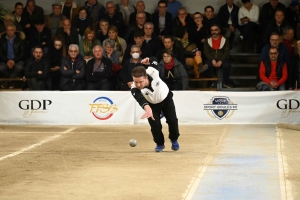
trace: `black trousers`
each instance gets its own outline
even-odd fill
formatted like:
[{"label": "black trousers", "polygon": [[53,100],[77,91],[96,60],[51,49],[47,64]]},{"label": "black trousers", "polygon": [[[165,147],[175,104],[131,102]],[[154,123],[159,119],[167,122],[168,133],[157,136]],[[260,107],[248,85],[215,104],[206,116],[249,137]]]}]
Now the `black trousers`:
[{"label": "black trousers", "polygon": [[62,86],[61,87],[61,91],[68,91],[81,90],[85,90],[85,86],[84,83],[80,82],[71,82],[73,83],[68,83]]},{"label": "black trousers", "polygon": [[111,90],[111,85],[109,81],[107,80],[102,80],[104,81],[91,82],[87,82],[87,90],[107,90],[107,91]]},{"label": "black trousers", "polygon": [[47,86],[46,81],[41,81],[34,78],[29,78],[31,79],[27,79],[27,83],[28,83],[29,90],[47,90]]},{"label": "black trousers", "polygon": [[165,141],[164,136],[162,130],[162,126],[160,116],[162,110],[167,121],[169,132],[169,139],[172,141],[177,141],[178,138],[180,134],[179,135],[178,119],[177,119],[175,107],[173,99],[173,93],[170,91],[168,95],[165,100],[164,99],[161,103],[155,104],[149,104],[152,110],[153,116],[155,120],[153,120],[150,118],[148,118],[148,121],[151,127],[151,131],[153,136],[154,142],[158,145],[163,145]]},{"label": "black trousers", "polygon": [[[231,69],[231,65],[229,59],[224,59],[222,62],[222,64],[220,68],[222,70],[223,74],[223,83],[225,83],[225,84],[229,82],[229,78]],[[212,61],[212,60],[207,59],[206,62],[207,65],[208,63],[208,68],[204,73],[205,77],[210,78],[212,78],[214,73],[214,69],[216,69],[217,68],[213,66]]]}]

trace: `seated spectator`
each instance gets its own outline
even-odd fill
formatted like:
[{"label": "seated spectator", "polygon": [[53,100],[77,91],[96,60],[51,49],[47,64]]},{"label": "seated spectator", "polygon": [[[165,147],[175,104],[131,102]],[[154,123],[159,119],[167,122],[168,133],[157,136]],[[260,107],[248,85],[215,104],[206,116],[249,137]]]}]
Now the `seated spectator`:
[{"label": "seated spectator", "polygon": [[[0,43],[0,75],[1,77],[10,78],[22,77],[24,62],[23,63],[25,49],[24,46],[24,41],[25,37],[24,33],[22,33],[16,32],[16,28],[15,25],[11,24],[6,26],[6,32],[1,34]],[[8,88],[13,89],[14,87],[14,83],[12,82],[3,82],[0,87],[4,89]]]},{"label": "seated spectator", "polygon": [[185,60],[184,53],[183,49],[178,46],[179,45],[174,45],[174,37],[172,36],[165,36],[163,40],[164,48],[157,52],[156,57],[160,63],[161,59],[162,61],[163,50],[166,49],[172,50],[173,54],[173,57],[177,59],[178,61],[184,65],[185,64]]},{"label": "seated spectator", "polygon": [[63,27],[59,27],[61,28],[57,29],[56,36],[57,36],[61,35],[64,39],[64,42],[67,47],[71,45],[69,44],[79,44],[78,33],[78,32],[74,26],[72,26],[71,21],[69,19],[65,19],[63,22]]},{"label": "seated spectator", "polygon": [[129,24],[129,20],[130,14],[134,13],[135,11],[136,13],[136,9],[135,6],[130,3],[129,4],[129,0],[120,0],[122,1],[118,4],[116,4],[116,10],[117,12],[121,12],[122,13],[125,25],[126,26],[130,25]]},{"label": "seated spectator", "polygon": [[291,66],[292,66],[291,70],[289,70],[288,79],[289,79],[288,83],[288,87],[286,87],[290,90],[295,90],[299,91],[300,89],[300,40],[298,40],[297,43],[297,53],[293,58],[293,62]]},{"label": "seated spectator", "polygon": [[206,76],[210,78],[213,77],[213,73],[214,69],[218,69],[218,73],[220,73],[222,69],[223,74],[223,87],[227,88],[231,88],[232,87],[229,82],[230,71],[231,67],[229,60],[229,50],[230,48],[228,39],[227,39],[221,35],[221,30],[219,26],[215,24],[211,26],[211,37],[210,37],[205,41],[204,46],[204,53],[207,59],[206,62],[208,65],[208,69],[204,72]]},{"label": "seated spectator", "polygon": [[3,18],[3,24],[0,24],[0,33],[5,32],[6,30],[6,26],[9,25],[14,25],[16,26],[16,30],[19,31],[23,32],[23,30],[22,26],[15,22],[15,16],[13,14],[9,13],[8,13],[4,15]]},{"label": "seated spectator", "polygon": [[264,32],[266,27],[267,27],[270,22],[274,21],[275,13],[278,10],[282,10],[284,13],[285,15],[286,11],[286,6],[277,0],[269,0],[269,2],[264,4],[262,7],[261,11],[260,20],[260,24],[262,28],[263,33]]},{"label": "seated spectator", "polygon": [[156,55],[156,53],[162,49],[162,43],[160,39],[157,35],[154,34],[154,26],[152,22],[146,22],[144,25],[144,31],[145,35],[144,36],[145,42],[149,45],[152,50],[152,55]]},{"label": "seated spectator", "polygon": [[72,45],[69,45],[68,55],[61,60],[60,72],[61,72],[60,86],[60,90],[63,91],[84,90],[85,88],[85,80],[84,82],[85,77],[85,73],[86,63],[85,61],[79,53],[79,49],[78,45],[74,44],[70,44]]},{"label": "seated spectator", "polygon": [[34,22],[39,19],[42,18],[44,19],[44,11],[42,7],[36,5],[35,0],[27,0],[25,8],[23,10],[22,17],[26,18],[28,23],[27,23],[25,27],[28,28],[29,28],[34,25]]},{"label": "seated spectator", "polygon": [[78,14],[79,10],[80,7],[72,0],[65,0],[61,2],[62,8],[62,14],[72,21],[77,14]]},{"label": "seated spectator", "polygon": [[32,52],[34,47],[37,46],[39,46],[43,48],[43,55],[47,55],[49,51],[49,47],[50,49],[53,45],[51,30],[47,27],[45,27],[44,19],[42,17],[34,22],[34,26],[32,26],[30,34],[29,45],[31,53]]},{"label": "seated spectator", "polygon": [[[109,38],[103,41],[103,45],[107,40],[113,40],[115,43],[115,47],[114,49],[120,53],[120,63],[122,62],[125,51],[127,47],[127,45],[126,41],[122,38],[118,36],[118,29],[114,26],[109,26],[108,30],[108,34]],[[103,47],[104,49],[104,46]]]},{"label": "seated spectator", "polygon": [[288,11],[287,9],[287,13],[291,13],[289,14],[287,14],[287,19],[289,22],[293,22],[289,25],[292,25],[292,27],[295,27],[296,34],[296,38],[299,39],[300,39],[300,2],[296,1],[296,3],[294,6],[293,3],[294,2],[293,0],[290,7]]},{"label": "seated spectator", "polygon": [[92,27],[88,27],[85,31],[84,35],[84,39],[79,42],[79,51],[82,57],[87,61],[93,58],[92,49],[97,45],[101,45],[101,42],[97,39],[95,39],[95,29]]},{"label": "seated spectator", "polygon": [[242,0],[243,4],[243,6],[239,9],[238,16],[241,34],[234,43],[235,44],[242,40],[246,40],[247,42],[248,50],[253,53],[254,52],[255,36],[259,31],[259,8],[257,5],[250,3],[250,0]]},{"label": "seated spectator", "polygon": [[96,30],[96,37],[102,44],[104,40],[108,38],[108,30],[109,24],[107,20],[103,19],[101,20],[100,20],[99,24]]},{"label": "seated spectator", "polygon": [[131,49],[130,52],[131,57],[125,60],[124,61],[122,65],[123,66],[119,74],[120,84],[118,88],[120,90],[130,90],[131,86],[132,86],[133,80],[131,73],[132,69],[138,66],[142,66],[141,61],[142,60],[141,55],[142,53],[140,47],[137,45],[133,45],[129,48]]},{"label": "seated spectator", "polygon": [[171,13],[167,12],[167,5],[166,1],[162,0],[160,0],[158,3],[158,11],[154,12],[152,15],[152,21],[154,25],[154,33],[161,38],[162,40],[164,36],[173,34],[172,33],[172,22],[173,18]]},{"label": "seated spectator", "polygon": [[240,35],[240,32],[238,28],[238,21],[239,21],[238,17],[239,7],[234,4],[234,0],[226,0],[226,1],[225,5],[221,6],[218,13],[218,20],[220,24],[223,34],[224,37],[230,39],[230,41],[235,40],[236,41]]},{"label": "seated spectator", "polygon": [[17,2],[15,5],[14,11],[11,13],[14,15],[15,19],[15,23],[21,26],[23,30],[24,33],[25,31],[25,27],[27,23],[27,19],[23,16],[23,11],[24,7],[22,3],[21,2]]},{"label": "seated spectator", "polygon": [[87,15],[87,12],[85,7],[81,7],[79,10],[78,15],[77,15],[73,18],[72,25],[78,32],[79,36],[79,41],[83,39],[84,33],[87,27],[92,26],[93,22],[92,18],[91,17]]},{"label": "seated spectator", "polygon": [[210,33],[210,29],[211,25],[215,24],[219,24],[218,18],[216,17],[214,17],[214,9],[213,7],[209,5],[204,8],[204,13],[205,11],[203,21],[204,26],[206,29],[208,36]]},{"label": "seated spectator", "polygon": [[55,35],[58,28],[63,26],[63,20],[66,19],[66,15],[65,17],[62,13],[61,15],[62,5],[59,3],[55,3],[53,4],[52,5],[52,10],[53,12],[45,17],[45,26],[49,28],[51,31],[53,39]]},{"label": "seated spectator", "polygon": [[296,55],[298,50],[297,47],[297,42],[294,38],[294,29],[291,27],[288,26],[283,29],[283,35],[281,43],[282,42],[285,46],[286,44],[287,50],[288,48],[289,55],[291,59],[295,56],[295,53]]},{"label": "seated spectator", "polygon": [[53,90],[59,90],[60,78],[61,78],[60,71],[61,61],[66,55],[66,47],[63,40],[62,36],[55,36],[53,40],[54,45],[53,46],[50,50],[47,56],[48,59],[50,63],[50,71],[49,73],[51,81],[51,85],[50,89]]},{"label": "seated spectator", "polygon": [[104,18],[103,17],[106,11],[104,6],[96,0],[88,0],[84,3],[84,7],[86,8],[88,16],[92,18],[93,22],[93,26],[97,26],[98,23],[99,25],[99,21]]},{"label": "seated spectator", "polygon": [[100,45],[96,45],[93,49],[93,53],[94,57],[90,60],[88,62],[86,66],[86,76],[87,90],[111,90],[111,86],[109,80],[111,75],[112,69],[112,62],[110,59],[103,56],[103,50],[101,46]]},{"label": "seated spectator", "polygon": [[151,14],[145,11],[145,6],[144,2],[140,0],[141,1],[137,1],[136,6],[136,11],[130,14],[129,21],[129,25],[137,23],[136,22],[136,17],[138,13],[145,13],[146,15],[146,22],[150,22],[152,21],[151,18]]},{"label": "seated spectator", "polygon": [[259,71],[259,76],[261,81],[256,86],[259,91],[270,91],[285,90],[285,83],[288,77],[288,73],[287,66],[285,62],[279,59],[278,55],[278,51],[276,47],[271,47],[269,50],[269,58],[263,61],[261,61]]},{"label": "seated spectator", "polygon": [[116,7],[113,1],[107,1],[106,4],[106,11],[108,11],[104,14],[103,19],[106,19],[110,25],[113,25],[117,27],[119,31],[119,35],[122,36],[123,36],[125,32],[123,31],[125,28],[125,24],[122,13],[118,11],[116,11]]},{"label": "seated spectator", "polygon": [[289,26],[289,24],[285,19],[284,12],[280,10],[277,10],[275,13],[275,20],[274,20],[270,23],[268,25],[265,29],[264,36],[264,45],[269,43],[268,42],[268,41],[272,32],[277,32],[281,38],[283,34],[283,29],[287,26]]},{"label": "seated spectator", "polygon": [[134,42],[133,37],[134,33],[139,30],[140,31],[144,31],[144,25],[146,22],[146,14],[144,13],[138,13],[136,16],[136,22],[135,24],[131,24],[128,28],[128,30],[127,30],[125,35],[124,36],[125,41],[129,44],[133,43]]},{"label": "seated spectator", "polygon": [[144,32],[142,31],[136,31],[133,36],[134,38],[134,43],[129,44],[126,49],[124,54],[123,61],[128,59],[132,56],[130,54],[131,50],[131,46],[134,45],[136,45],[140,47],[141,52],[141,56],[142,58],[151,57],[152,55],[152,50],[150,46],[151,45],[148,45],[144,38]]},{"label": "seated spectator", "polygon": [[174,59],[172,50],[166,49],[162,51],[163,55],[163,59],[159,62],[159,73],[161,78],[162,76],[162,80],[166,83],[170,90],[187,90],[189,89],[188,80],[188,76],[186,71],[182,64],[175,58]]},{"label": "seated spectator", "polygon": [[178,9],[178,16],[173,19],[173,30],[177,28],[178,26],[185,27],[186,27],[193,23],[193,19],[192,19],[190,14],[187,11],[185,7],[182,7]]},{"label": "seated spectator", "polygon": [[49,90],[48,86],[49,76],[50,65],[49,60],[45,57],[43,55],[43,48],[38,46],[37,46],[33,48],[33,57],[29,58],[26,62],[25,67],[25,78],[30,90]]}]

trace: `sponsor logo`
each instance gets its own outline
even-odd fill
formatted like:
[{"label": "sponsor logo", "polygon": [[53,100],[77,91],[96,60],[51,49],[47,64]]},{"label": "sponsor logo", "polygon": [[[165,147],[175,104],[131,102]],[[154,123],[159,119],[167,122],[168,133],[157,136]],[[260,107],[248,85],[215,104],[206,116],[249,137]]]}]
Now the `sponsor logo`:
[{"label": "sponsor logo", "polygon": [[24,118],[29,118],[34,114],[43,114],[48,113],[47,107],[48,108],[52,103],[52,101],[50,100],[21,100],[18,105],[21,110],[24,110],[23,117]]},{"label": "sponsor logo", "polygon": [[112,100],[106,97],[99,97],[95,99],[92,104],[89,104],[90,108],[90,113],[92,113],[94,117],[100,120],[106,120],[112,117],[113,115],[118,109],[116,104],[114,104]]},{"label": "sponsor logo", "polygon": [[218,97],[213,97],[208,103],[203,105],[204,106],[204,110],[206,110],[209,116],[215,119],[217,118],[217,119],[221,120],[225,118],[230,118],[234,113],[234,111],[238,109],[238,105],[233,103],[228,97],[224,97],[220,96],[221,97],[216,96]]},{"label": "sponsor logo", "polygon": [[299,100],[295,99],[281,99],[277,101],[276,105],[278,109],[282,110],[281,117],[282,118],[286,118],[291,114],[300,114],[300,109],[299,111],[300,104]]}]

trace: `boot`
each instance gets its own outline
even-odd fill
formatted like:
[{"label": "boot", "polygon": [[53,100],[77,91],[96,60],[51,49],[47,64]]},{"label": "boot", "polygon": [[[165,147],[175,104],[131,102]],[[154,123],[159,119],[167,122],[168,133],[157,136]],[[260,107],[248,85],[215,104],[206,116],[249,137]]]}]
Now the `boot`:
[{"label": "boot", "polygon": [[203,72],[208,69],[208,64],[203,65],[203,63],[199,63],[201,64],[198,64],[198,71],[199,73]]}]

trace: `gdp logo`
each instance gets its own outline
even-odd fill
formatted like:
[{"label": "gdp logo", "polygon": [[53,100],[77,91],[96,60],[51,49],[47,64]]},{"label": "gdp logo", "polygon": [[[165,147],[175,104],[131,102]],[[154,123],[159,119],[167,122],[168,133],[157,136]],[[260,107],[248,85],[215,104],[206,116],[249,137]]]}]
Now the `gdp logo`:
[{"label": "gdp logo", "polygon": [[52,101],[50,100],[21,100],[18,105],[20,109],[24,111],[23,116],[23,118],[29,118],[34,114],[43,114],[48,113],[48,108],[52,103]]},{"label": "gdp logo", "polygon": [[117,104],[114,104],[112,100],[106,97],[100,97],[96,99],[95,99],[92,104],[88,104],[90,105],[90,113],[92,113],[94,117],[100,120],[106,120],[112,117],[113,115],[118,109],[116,105]]},{"label": "gdp logo", "polygon": [[227,97],[213,97],[208,104],[204,104],[204,110],[206,110],[209,116],[215,119],[216,118],[220,120],[224,119],[225,118],[230,118],[233,114],[235,109],[236,111],[237,109],[237,104],[235,104]]}]

